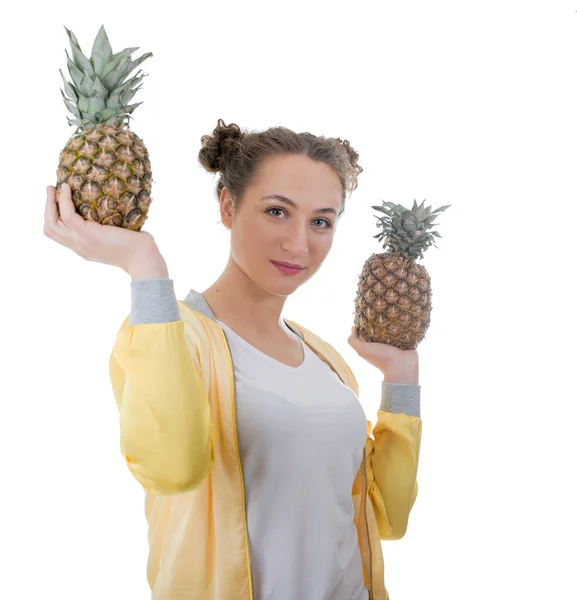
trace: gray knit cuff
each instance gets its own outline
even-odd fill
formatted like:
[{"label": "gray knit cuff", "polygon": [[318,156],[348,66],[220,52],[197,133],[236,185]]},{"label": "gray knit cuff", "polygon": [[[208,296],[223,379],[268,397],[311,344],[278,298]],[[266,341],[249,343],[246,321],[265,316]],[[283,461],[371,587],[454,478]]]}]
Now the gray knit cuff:
[{"label": "gray knit cuff", "polygon": [[131,301],[130,326],[153,323],[165,323],[181,320],[180,310],[174,289],[174,280],[164,278],[162,279],[148,279],[131,281]]},{"label": "gray knit cuff", "polygon": [[417,384],[411,384],[391,383],[383,380],[382,389],[381,410],[394,413],[401,413],[420,418],[420,390],[421,386]]}]

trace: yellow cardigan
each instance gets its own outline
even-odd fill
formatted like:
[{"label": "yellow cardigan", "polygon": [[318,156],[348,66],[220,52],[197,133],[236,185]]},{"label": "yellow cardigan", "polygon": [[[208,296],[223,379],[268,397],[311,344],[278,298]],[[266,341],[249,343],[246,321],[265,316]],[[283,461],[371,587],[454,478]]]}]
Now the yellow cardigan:
[{"label": "yellow cardigan", "polygon": [[[120,416],[120,448],[129,470],[145,490],[145,512],[149,527],[149,553],[147,579],[152,591],[151,600],[253,600],[243,475],[237,437],[234,388],[234,369],[226,336],[209,311],[196,310],[184,301],[178,300],[182,320],[163,323],[145,323],[131,326],[127,317],[118,332],[110,358],[109,369],[111,381]],[[351,491],[365,582],[371,600],[390,600],[384,581],[384,564],[380,540],[394,540],[403,537],[418,490],[417,477],[422,422],[419,417],[379,410],[375,427],[367,420],[367,436],[362,462]],[[358,384],[350,368],[333,347],[303,327],[286,320],[312,350],[333,369],[342,381],[358,395]]]}]

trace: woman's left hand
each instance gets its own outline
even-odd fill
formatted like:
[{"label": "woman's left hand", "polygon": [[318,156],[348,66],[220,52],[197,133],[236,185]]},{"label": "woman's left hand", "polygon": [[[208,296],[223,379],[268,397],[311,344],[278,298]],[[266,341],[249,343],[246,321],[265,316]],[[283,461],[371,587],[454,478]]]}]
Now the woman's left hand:
[{"label": "woman's left hand", "polygon": [[397,383],[418,384],[418,353],[416,349],[408,350],[402,350],[392,345],[383,343],[373,342],[365,342],[359,339],[357,328],[353,325],[351,333],[347,341],[359,355],[382,372],[386,381]]}]

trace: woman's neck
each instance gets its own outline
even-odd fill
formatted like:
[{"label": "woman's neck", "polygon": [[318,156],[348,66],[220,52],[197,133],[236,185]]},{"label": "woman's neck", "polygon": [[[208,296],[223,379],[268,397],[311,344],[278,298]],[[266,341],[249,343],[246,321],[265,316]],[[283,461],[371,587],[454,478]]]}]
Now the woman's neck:
[{"label": "woman's neck", "polygon": [[281,314],[287,297],[271,294],[256,286],[231,260],[229,263],[219,278],[206,290],[202,294],[209,305],[216,318],[235,329],[239,327],[256,335],[268,338],[273,338],[279,334],[286,335],[286,329],[282,323]]}]

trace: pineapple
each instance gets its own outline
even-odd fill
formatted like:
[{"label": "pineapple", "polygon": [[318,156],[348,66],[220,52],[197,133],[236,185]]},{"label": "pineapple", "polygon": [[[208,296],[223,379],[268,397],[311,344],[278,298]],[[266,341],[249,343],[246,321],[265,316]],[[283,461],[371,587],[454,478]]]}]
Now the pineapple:
[{"label": "pineapple", "polygon": [[373,237],[385,240],[385,253],[374,254],[365,262],[359,279],[354,312],[355,316],[354,323],[362,341],[386,343],[404,350],[415,349],[424,337],[430,323],[431,303],[432,294],[429,275],[424,267],[415,262],[417,258],[423,258],[423,252],[431,243],[435,245],[433,236],[442,237],[436,231],[428,232],[437,213],[445,210],[451,205],[446,205],[430,213],[430,207],[424,208],[424,200],[418,208],[415,200],[411,211],[401,205],[385,201],[382,206],[371,207],[386,216],[377,216],[382,231]]},{"label": "pineapple", "polygon": [[130,55],[139,48],[127,48],[114,55],[103,25],[94,42],[90,59],[84,56],[75,35],[65,27],[72,47],[72,61],[66,52],[68,69],[72,82],[67,81],[61,71],[65,93],[61,90],[65,105],[75,118],[67,118],[69,125],[76,125],[76,130],[61,152],[57,172],[57,192],[64,181],[71,186],[73,201],[77,212],[87,220],[139,231],[146,220],[151,200],[152,174],[148,151],[143,142],[129,127],[130,115],[140,103],[128,104],[140,87],[141,71],[129,79],[125,80],[132,71],[153,53],[146,53],[133,62]]}]

